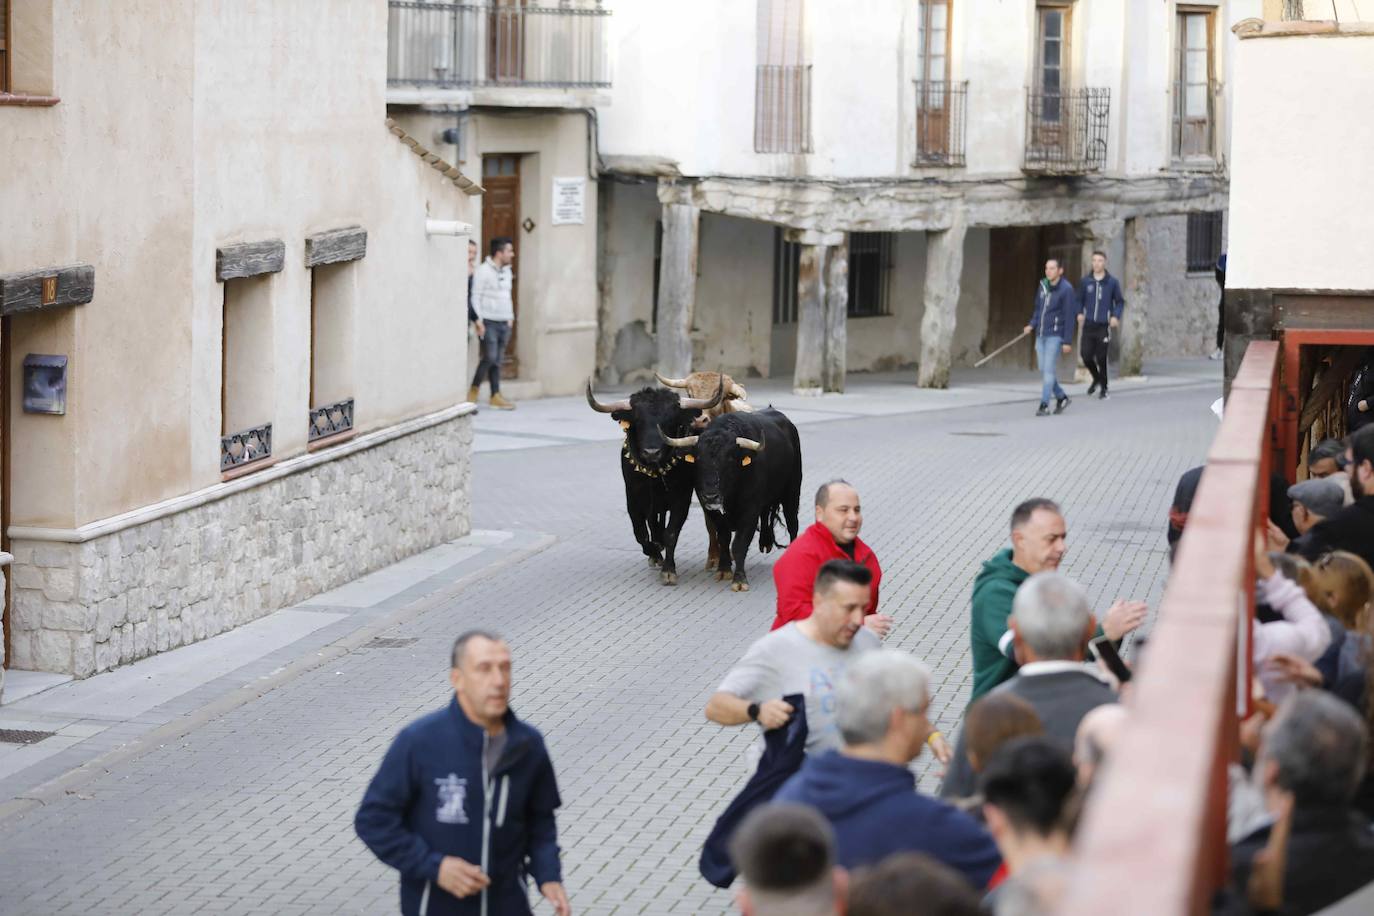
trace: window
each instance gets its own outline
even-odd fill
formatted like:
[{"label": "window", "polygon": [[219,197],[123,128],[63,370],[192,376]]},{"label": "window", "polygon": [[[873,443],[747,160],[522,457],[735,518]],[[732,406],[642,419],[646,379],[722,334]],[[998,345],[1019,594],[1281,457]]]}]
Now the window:
[{"label": "window", "polygon": [[959,166],[964,164],[963,135],[963,115],[967,84],[950,82],[950,0],[922,0],[918,13],[918,65],[916,118],[917,136],[917,165]]},{"label": "window", "polygon": [[1209,212],[1189,213],[1187,219],[1187,238],[1186,243],[1187,259],[1186,272],[1212,272],[1222,252],[1223,215],[1221,211]]},{"label": "window", "polygon": [[1173,154],[1176,158],[1213,155],[1214,91],[1213,10],[1181,10],[1177,17],[1177,58],[1174,87]]},{"label": "window", "polygon": [[950,0],[921,0],[918,16],[918,79],[924,82],[940,82],[949,80]]},{"label": "window", "polygon": [[891,314],[889,298],[889,281],[892,264],[892,233],[856,233],[849,235],[848,312],[849,317],[871,317]]},{"label": "window", "polygon": [[9,0],[0,0],[0,92],[10,92],[10,76],[9,71],[10,65],[9,42],[10,27],[9,16]]},{"label": "window", "polygon": [[798,310],[798,281],[801,247],[799,243],[790,242],[785,239],[784,229],[779,227],[775,229],[775,238],[773,264],[773,325],[782,325],[796,323]]},{"label": "window", "polygon": [[272,421],[275,401],[274,374],[274,335],[271,290],[272,274],[224,280],[221,405],[222,409],[221,471],[232,471],[244,465],[271,456]]},{"label": "window", "polygon": [[754,148],[756,152],[804,153],[813,150],[810,117],[810,90],[811,68],[804,60],[803,41],[803,0],[757,0],[757,56]]},{"label": "window", "polygon": [[1066,4],[1043,3],[1037,8],[1038,26],[1038,40],[1036,64],[1036,91],[1044,96],[1041,120],[1047,122],[1056,122],[1060,120],[1061,111],[1059,95],[1070,87],[1070,57],[1069,40],[1071,32],[1071,7]]},{"label": "window", "polygon": [[309,419],[307,441],[311,443],[348,433],[353,427],[354,334],[353,330],[356,272],[352,261],[339,263],[321,264],[311,268],[310,307],[311,317]]}]

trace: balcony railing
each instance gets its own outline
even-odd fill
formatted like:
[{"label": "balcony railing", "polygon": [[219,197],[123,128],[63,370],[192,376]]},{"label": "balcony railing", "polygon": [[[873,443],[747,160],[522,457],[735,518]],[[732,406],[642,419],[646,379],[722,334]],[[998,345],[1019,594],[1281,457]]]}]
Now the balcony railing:
[{"label": "balcony railing", "polygon": [[1027,135],[1023,171],[1059,174],[1074,174],[1101,170],[1106,164],[1110,106],[1110,90],[1105,88],[1085,88],[1053,91],[1032,87],[1027,94],[1028,104]]},{"label": "balcony railing", "polygon": [[389,1],[388,35],[388,84],[443,88],[521,87],[542,88],[609,88],[610,72],[607,48],[609,10],[603,9],[600,0],[566,1],[555,7],[507,0],[462,3]]},{"label": "balcony railing", "polygon": [[1210,157],[1215,155],[1216,100],[1219,92],[1219,83],[1213,79],[1204,83],[1186,84],[1177,81],[1173,85],[1173,130],[1172,151],[1175,159]]},{"label": "balcony railing", "polygon": [[965,140],[967,81],[916,81],[916,108],[917,152],[915,166],[961,167],[965,165]]}]

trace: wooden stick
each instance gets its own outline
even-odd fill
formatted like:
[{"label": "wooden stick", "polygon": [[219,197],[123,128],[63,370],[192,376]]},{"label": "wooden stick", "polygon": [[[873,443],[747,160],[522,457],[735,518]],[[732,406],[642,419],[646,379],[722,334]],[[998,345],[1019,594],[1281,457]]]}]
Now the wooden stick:
[{"label": "wooden stick", "polygon": [[1020,335],[995,350],[974,364],[975,368],[980,367],[998,355],[1023,339],[1031,332],[1023,331]]}]

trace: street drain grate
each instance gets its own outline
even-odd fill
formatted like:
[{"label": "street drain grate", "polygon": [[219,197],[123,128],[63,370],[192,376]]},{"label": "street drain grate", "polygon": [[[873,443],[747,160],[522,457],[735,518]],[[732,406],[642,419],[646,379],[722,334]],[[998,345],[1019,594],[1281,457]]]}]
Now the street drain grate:
[{"label": "street drain grate", "polygon": [[4,743],[26,745],[35,743],[52,736],[54,732],[11,729],[0,729],[0,743]]},{"label": "street drain grate", "polygon": [[949,435],[967,437],[1003,437],[1007,434],[997,432],[977,431],[964,431],[960,432],[951,432]]},{"label": "street drain grate", "polygon": [[366,649],[391,649],[407,647],[418,642],[418,638],[375,638],[368,643],[364,644],[361,648]]}]

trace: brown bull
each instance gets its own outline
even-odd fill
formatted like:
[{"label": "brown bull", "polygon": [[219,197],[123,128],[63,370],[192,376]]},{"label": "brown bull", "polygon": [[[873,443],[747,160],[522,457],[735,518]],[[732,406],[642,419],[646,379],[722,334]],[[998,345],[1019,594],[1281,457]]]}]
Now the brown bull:
[{"label": "brown bull", "polygon": [[680,379],[667,378],[655,372],[656,379],[666,387],[685,390],[688,397],[706,400],[712,398],[723,384],[725,394],[724,399],[718,406],[705,410],[694,424],[697,428],[704,428],[713,419],[721,414],[735,412],[751,412],[755,409],[746,402],[747,394],[744,388],[724,373],[699,371]]}]

